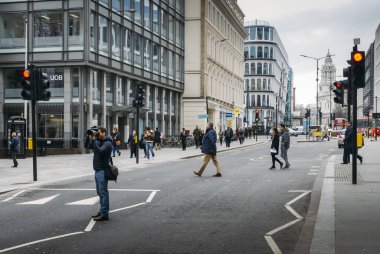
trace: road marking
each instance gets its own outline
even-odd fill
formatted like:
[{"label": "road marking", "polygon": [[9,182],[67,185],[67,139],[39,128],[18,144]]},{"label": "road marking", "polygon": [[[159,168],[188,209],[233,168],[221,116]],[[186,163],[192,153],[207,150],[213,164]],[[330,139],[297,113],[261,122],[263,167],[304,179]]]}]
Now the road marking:
[{"label": "road marking", "polygon": [[24,247],[39,243],[57,239],[71,236],[84,233],[84,232],[80,231],[82,232],[77,232],[61,235],[49,238],[47,238],[31,242],[16,246],[1,250],[0,249],[0,253],[6,252],[12,250],[18,249]]},{"label": "road marking", "polygon": [[87,226],[84,231],[86,232],[90,232],[95,224],[97,222],[92,219],[91,220]]},{"label": "road marking", "polygon": [[152,179],[146,179],[146,181],[150,181]]},{"label": "road marking", "polygon": [[2,201],[5,202],[9,201],[18,196],[27,190],[23,190],[21,191],[20,191],[16,193],[10,197]]},{"label": "road marking", "polygon": [[224,181],[229,182],[231,180],[226,180]]},{"label": "road marking", "polygon": [[148,203],[150,203],[156,194],[158,192],[155,191],[151,193],[148,198],[145,202]]},{"label": "road marking", "polygon": [[94,197],[90,198],[77,201],[69,203],[64,204],[66,205],[92,205],[96,204],[99,200],[99,196]]},{"label": "road marking", "polygon": [[[96,189],[63,189],[45,188],[28,188],[28,190],[40,190],[57,191],[96,191]],[[110,191],[123,191],[140,192],[146,192],[159,191],[161,190],[143,189],[107,189]]]},{"label": "road marking", "polygon": [[56,194],[58,195],[55,195],[48,197],[32,201],[20,203],[17,204],[21,205],[40,205],[45,204],[54,199],[61,194]]},{"label": "road marking", "polygon": [[254,158],[249,159],[252,161],[254,161]]},{"label": "road marking", "polygon": [[320,170],[316,169],[312,169],[309,171],[314,172],[318,172]]},{"label": "road marking", "polygon": [[112,213],[120,211],[125,210],[139,206],[146,204],[144,201],[143,203],[139,203],[131,206],[126,207],[113,210],[108,213]]},{"label": "road marking", "polygon": [[318,168],[319,170],[320,166],[312,166],[313,170],[314,169]]},{"label": "road marking", "polygon": [[274,240],[273,241],[272,235],[299,222],[303,220],[303,217],[294,210],[291,206],[291,205],[297,201],[312,192],[308,190],[291,190],[288,192],[293,193],[303,193],[298,196],[285,204],[285,207],[294,217],[295,215],[296,219],[285,224],[277,228],[270,231],[270,232],[266,233],[264,237],[274,254],[279,254],[283,253],[281,251]]}]

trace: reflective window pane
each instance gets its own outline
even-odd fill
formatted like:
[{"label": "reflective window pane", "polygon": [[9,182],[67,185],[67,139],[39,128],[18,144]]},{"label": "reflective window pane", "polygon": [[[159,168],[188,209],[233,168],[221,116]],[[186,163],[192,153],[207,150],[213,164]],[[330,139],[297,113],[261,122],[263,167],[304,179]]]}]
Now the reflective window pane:
[{"label": "reflective window pane", "polygon": [[141,55],[141,35],[140,35],[136,33],[134,37],[135,38],[134,43],[134,65],[138,67],[141,67],[142,58]]},{"label": "reflective window pane", "polygon": [[162,9],[161,10],[161,36],[166,39],[167,37],[168,18],[168,14]]},{"label": "reflective window pane", "polygon": [[157,74],[159,73],[159,45],[157,43],[153,43],[153,72]]},{"label": "reflective window pane", "polygon": [[79,50],[83,49],[84,36],[84,32],[83,25],[84,25],[83,14],[84,13],[76,11],[73,11],[69,12],[69,36],[68,41],[69,45],[68,45],[70,50],[75,50],[75,49]]},{"label": "reflective window pane", "polygon": [[132,63],[132,48],[131,50],[132,44],[132,33],[129,29],[125,29],[125,33],[124,48],[124,62],[130,64]]},{"label": "reflective window pane", "polygon": [[256,38],[256,27],[251,27],[249,30],[250,41],[251,40],[255,40]]},{"label": "reflective window pane", "polygon": [[53,48],[60,50],[62,49],[63,41],[63,16],[62,12],[56,11],[49,11],[47,12],[36,12],[34,15],[34,48],[49,48],[50,50]]},{"label": "reflective window pane", "polygon": [[157,34],[159,33],[158,19],[159,15],[158,10],[158,6],[155,4],[153,4],[153,32]]},{"label": "reflective window pane", "polygon": [[108,56],[109,55],[108,44],[108,21],[105,17],[101,16],[99,16],[99,52],[100,54]]},{"label": "reflective window pane", "polygon": [[258,40],[262,40],[263,38],[263,27],[257,27],[257,38]]},{"label": "reflective window pane", "polygon": [[117,23],[112,23],[112,58],[119,60],[121,59],[121,29],[120,25],[116,24]]},{"label": "reflective window pane", "polygon": [[168,59],[168,52],[166,48],[162,47],[161,48],[161,75],[166,77],[167,75]]},{"label": "reflective window pane", "polygon": [[107,73],[105,82],[106,92],[106,104],[111,106],[113,103],[113,92],[114,90],[112,84],[112,77],[109,73],[108,75]]},{"label": "reflective window pane", "polygon": [[132,12],[128,11],[132,9],[132,1],[134,0],[124,0],[124,16],[128,18],[129,20],[131,17],[131,13]]},{"label": "reflective window pane", "polygon": [[17,49],[17,48],[21,49],[25,48],[25,27],[24,23],[25,13],[0,13],[0,49]]},{"label": "reflective window pane", "polygon": [[134,15],[135,21],[136,23],[141,24],[141,10],[142,12],[141,5],[141,0],[135,0],[134,5],[135,12]]},{"label": "reflective window pane", "polygon": [[91,14],[90,21],[90,49],[91,51],[95,51],[96,45],[95,47],[96,38],[96,34],[95,36],[96,30],[95,31],[96,18],[95,13],[92,12]]},{"label": "reflective window pane", "polygon": [[38,138],[61,139],[64,137],[64,118],[63,114],[39,114],[38,121]]},{"label": "reflective window pane", "polygon": [[112,9],[118,11],[122,10],[121,9],[121,1],[119,0],[112,0]]},{"label": "reflective window pane", "polygon": [[149,39],[144,38],[144,69],[150,71],[151,69],[151,43]]},{"label": "reflective window pane", "polygon": [[150,0],[144,0],[144,27],[149,30],[151,29],[150,14]]},{"label": "reflective window pane", "polygon": [[173,42],[174,38],[174,17],[171,15],[169,15],[169,21],[168,25],[169,24],[168,28],[170,29],[168,31],[169,35],[169,41],[172,42]]}]

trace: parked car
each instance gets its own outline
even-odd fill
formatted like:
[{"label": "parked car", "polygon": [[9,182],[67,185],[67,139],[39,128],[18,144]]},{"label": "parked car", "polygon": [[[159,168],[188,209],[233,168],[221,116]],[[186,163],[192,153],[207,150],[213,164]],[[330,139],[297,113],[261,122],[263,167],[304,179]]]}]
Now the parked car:
[{"label": "parked car", "polygon": [[293,128],[288,128],[289,134],[291,136],[295,136],[296,138],[299,134],[299,132],[292,129]]},{"label": "parked car", "polygon": [[338,148],[342,148],[344,146],[344,142],[345,134],[346,129],[342,129],[344,130],[341,130],[339,134],[337,135],[338,139]]}]

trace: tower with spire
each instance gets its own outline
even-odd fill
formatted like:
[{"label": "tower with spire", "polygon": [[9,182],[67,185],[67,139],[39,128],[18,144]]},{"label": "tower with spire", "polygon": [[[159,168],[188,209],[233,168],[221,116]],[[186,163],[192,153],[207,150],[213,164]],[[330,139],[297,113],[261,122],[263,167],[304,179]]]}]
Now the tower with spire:
[{"label": "tower with spire", "polygon": [[329,49],[325,58],[325,62],[321,69],[321,80],[318,86],[319,92],[319,106],[321,109],[322,115],[322,119],[321,124],[325,126],[329,126],[334,118],[334,113],[337,105],[333,102],[334,94],[332,90],[333,84],[336,79],[336,68],[333,63],[331,55]]}]

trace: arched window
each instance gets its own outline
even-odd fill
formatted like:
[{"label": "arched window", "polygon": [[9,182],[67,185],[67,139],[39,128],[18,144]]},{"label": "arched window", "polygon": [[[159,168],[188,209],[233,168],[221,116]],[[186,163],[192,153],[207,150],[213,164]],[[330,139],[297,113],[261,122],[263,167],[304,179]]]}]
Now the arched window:
[{"label": "arched window", "polygon": [[251,79],[251,90],[256,90],[255,79]]},{"label": "arched window", "polygon": [[261,75],[262,73],[262,63],[258,63],[257,66],[257,74]]},{"label": "arched window", "polygon": [[245,63],[245,75],[249,75],[249,63]]},{"label": "arched window", "polygon": [[250,75],[251,74],[252,75],[256,74],[255,71],[256,73],[255,67],[255,63],[251,63]]},{"label": "arched window", "polygon": [[257,79],[257,90],[259,90],[260,92],[261,88],[261,79]]},{"label": "arched window", "polygon": [[268,64],[266,63],[264,63],[263,74],[266,74],[264,75],[268,74]]}]

